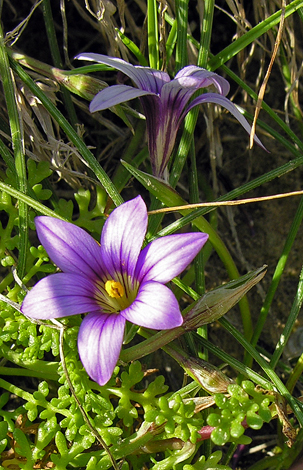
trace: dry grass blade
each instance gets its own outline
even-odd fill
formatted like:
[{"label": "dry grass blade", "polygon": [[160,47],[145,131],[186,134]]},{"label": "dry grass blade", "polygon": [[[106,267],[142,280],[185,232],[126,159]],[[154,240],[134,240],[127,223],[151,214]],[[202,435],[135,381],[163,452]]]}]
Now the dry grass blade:
[{"label": "dry grass blade", "polygon": [[152,214],[171,212],[187,209],[194,209],[204,207],[234,206],[241,205],[251,203],[267,201],[276,199],[280,199],[288,197],[295,196],[303,195],[303,190],[299,190],[301,191],[296,191],[268,196],[254,198],[250,198],[233,201],[220,201],[200,203],[169,207],[151,211],[148,212],[148,215],[154,215]]},{"label": "dry grass blade", "polygon": [[284,25],[285,13],[286,4],[285,0],[282,0],[282,5],[281,18],[278,31],[277,37],[275,43],[274,48],[270,62],[258,95],[258,98],[251,131],[250,136],[250,148],[253,148],[254,136],[255,136],[256,124],[260,110],[261,110],[262,103],[264,96],[266,88],[271,72],[280,44],[282,38],[282,34]]}]

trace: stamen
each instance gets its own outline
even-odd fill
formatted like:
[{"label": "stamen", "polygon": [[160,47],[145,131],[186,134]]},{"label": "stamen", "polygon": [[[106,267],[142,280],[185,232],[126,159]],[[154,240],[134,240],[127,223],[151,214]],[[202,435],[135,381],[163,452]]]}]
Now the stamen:
[{"label": "stamen", "polygon": [[114,298],[118,299],[124,296],[124,289],[120,282],[117,282],[113,280],[107,280],[105,284],[105,289],[109,296]]}]

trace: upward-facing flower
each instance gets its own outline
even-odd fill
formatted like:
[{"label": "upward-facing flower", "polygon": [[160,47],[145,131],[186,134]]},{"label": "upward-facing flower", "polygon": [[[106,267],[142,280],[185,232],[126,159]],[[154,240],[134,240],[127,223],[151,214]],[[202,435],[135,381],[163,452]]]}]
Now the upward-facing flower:
[{"label": "upward-facing flower", "polygon": [[[148,146],[154,175],[162,178],[173,149],[180,124],[186,115],[194,106],[204,103],[214,103],[224,107],[233,114],[236,119],[240,122],[246,131],[250,133],[251,127],[235,105],[226,97],[230,87],[228,81],[214,73],[199,67],[192,65],[185,67],[176,74],[175,78],[171,80],[168,74],[148,67],[134,66],[120,59],[93,53],[82,53],[76,59],[95,61],[112,67],[122,72],[131,79],[137,88],[125,85],[115,85],[104,89],[95,96],[90,105],[90,112],[99,111],[138,97],[141,102],[146,119],[147,127]],[[189,102],[193,95],[198,89],[206,88],[212,85],[216,88],[217,93],[204,93]],[[259,139],[255,136],[255,141],[264,148]]]},{"label": "upward-facing flower", "polygon": [[141,326],[154,329],[170,329],[181,325],[183,321],[177,300],[169,288],[164,285],[184,270],[206,242],[208,235],[200,233],[177,234],[160,238],[150,243],[140,253],[147,227],[147,211],[143,199],[139,196],[134,199],[121,205],[113,211],[105,223],[101,237],[101,246],[82,229],[72,224],[55,218],[42,216],[35,219],[38,236],[42,244],[53,261],[64,272],[51,275],[39,281],[25,297],[21,310],[26,316],[38,319],[49,319],[87,313],[81,324],[78,336],[78,348],[81,361],[90,377],[101,385],[105,384],[110,378],[118,359],[122,344],[126,320]]}]

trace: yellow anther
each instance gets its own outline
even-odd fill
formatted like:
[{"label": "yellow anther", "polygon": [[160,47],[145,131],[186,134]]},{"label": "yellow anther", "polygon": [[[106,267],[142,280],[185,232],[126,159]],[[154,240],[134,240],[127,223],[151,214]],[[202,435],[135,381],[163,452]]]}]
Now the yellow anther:
[{"label": "yellow anther", "polygon": [[105,284],[105,289],[109,296],[117,299],[123,297],[124,295],[124,289],[120,282],[117,282],[113,280],[107,280]]}]

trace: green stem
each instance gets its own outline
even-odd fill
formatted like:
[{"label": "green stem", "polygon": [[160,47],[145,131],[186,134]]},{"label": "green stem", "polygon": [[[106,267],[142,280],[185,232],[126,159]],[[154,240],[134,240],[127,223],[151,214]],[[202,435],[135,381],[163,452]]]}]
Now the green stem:
[{"label": "green stem", "polygon": [[176,18],[177,26],[177,35],[175,65],[175,71],[176,73],[182,68],[187,65],[188,61],[187,56],[187,38],[188,16],[188,6],[189,0],[176,0],[175,3]]},{"label": "green stem", "polygon": [[[0,376],[7,376],[28,377],[35,377],[40,379],[45,380],[45,371],[35,371],[23,368],[18,368],[0,367]],[[58,373],[53,375],[54,376],[48,376],[47,379],[57,381],[59,377]]]},{"label": "green stem", "polygon": [[[122,351],[120,355],[120,359],[124,362],[128,362],[136,360],[149,354],[161,348],[180,336],[185,333],[185,329],[181,326],[170,330],[164,330],[150,336],[148,331],[148,330],[143,329],[143,332],[146,332],[150,337],[147,340],[140,344],[140,348],[138,348],[138,345],[133,346]],[[141,334],[140,332],[142,329],[140,328],[138,332]],[[143,333],[144,337],[145,333]]]},{"label": "green stem", "polygon": [[37,360],[32,360],[26,361],[20,359],[20,354],[11,349],[3,343],[0,347],[0,355],[11,362],[20,367],[23,367],[29,370],[40,374],[44,374],[44,378],[47,379],[58,380],[58,362],[48,362],[41,360],[35,359]]},{"label": "green stem", "polygon": [[298,381],[302,376],[303,372],[303,353],[302,353],[296,364],[291,373],[287,381],[286,386],[290,393],[292,393],[293,390]]},{"label": "green stem", "polygon": [[159,70],[159,54],[158,31],[157,5],[156,0],[147,0],[147,19],[148,41],[148,47],[149,61],[150,67]]},{"label": "green stem", "polygon": [[0,283],[0,293],[1,293],[12,283],[14,279],[12,273],[10,273],[4,277]]},{"label": "green stem", "polygon": [[1,138],[0,141],[0,154],[9,169],[16,178],[17,178],[15,163],[13,158],[10,152],[7,147],[3,142]]},{"label": "green stem", "polygon": [[46,409],[48,409],[54,412],[70,418],[74,415],[68,410],[61,408],[60,409],[52,405],[44,399],[44,400],[40,399],[38,400],[33,397],[33,395],[8,382],[0,378],[0,387],[21,398],[24,400],[37,406],[40,406]]},{"label": "green stem", "polygon": [[200,43],[198,59],[197,64],[200,67],[206,68],[208,60],[210,48],[210,44],[212,31],[213,19],[215,3],[214,0],[204,0],[204,12],[202,21],[202,25]]},{"label": "green stem", "polygon": [[0,182],[0,190],[1,190],[18,200],[22,202],[31,207],[42,214],[45,215],[58,218],[62,220],[66,220],[65,218],[57,214],[53,211],[39,202],[26,195],[12,187],[4,183]]}]

